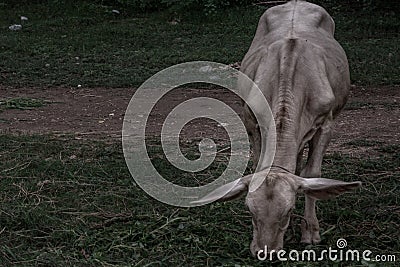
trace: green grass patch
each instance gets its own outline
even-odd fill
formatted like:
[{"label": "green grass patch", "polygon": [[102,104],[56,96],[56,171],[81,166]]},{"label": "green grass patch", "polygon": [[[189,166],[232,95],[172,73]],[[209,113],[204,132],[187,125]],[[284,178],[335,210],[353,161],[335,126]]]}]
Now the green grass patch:
[{"label": "green grass patch", "polygon": [[48,104],[50,102],[42,99],[38,99],[21,97],[19,98],[14,98],[2,100],[0,100],[0,111],[6,109],[12,109],[29,110],[35,108],[42,107]]},{"label": "green grass patch", "polygon": [[[65,266],[65,264],[79,266],[169,266],[269,266],[250,257],[249,246],[251,239],[251,218],[243,203],[243,198],[232,202],[211,204],[203,207],[189,208],[178,208],[163,204],[146,195],[132,180],[124,161],[120,142],[79,140],[72,137],[56,138],[49,136],[18,136],[0,135],[0,170],[0,265],[7,266]],[[398,237],[398,224],[400,220],[399,199],[400,158],[399,147],[387,146],[377,158],[355,158],[337,153],[327,156],[324,161],[323,176],[348,181],[362,180],[363,188],[332,200],[318,202],[318,215],[321,225],[322,243],[311,248],[320,250],[335,246],[338,237],[347,239],[349,249],[370,249],[374,254],[396,254],[399,259],[400,243]],[[300,217],[294,217],[286,235],[285,248],[304,250],[300,243]],[[166,168],[166,163],[154,159],[163,157],[159,148],[153,148],[150,155],[157,169]],[[198,147],[188,144],[183,153],[196,155]],[[300,196],[295,213],[302,215],[303,197]],[[177,177],[182,180],[193,179],[193,175],[187,173]],[[362,263],[346,262],[345,266],[360,266]],[[336,266],[331,262],[322,262],[321,266]],[[291,263],[278,263],[273,266],[292,266]],[[218,169],[213,169],[207,174],[211,176],[218,173]],[[312,263],[298,263],[297,266],[312,266]],[[174,176],[174,170],[166,169],[170,176]]]},{"label": "green grass patch", "polygon": [[[0,49],[0,65],[1,71],[0,80],[1,84],[15,87],[34,86],[48,87],[57,86],[74,86],[81,85],[85,87],[105,86],[115,87],[138,86],[153,74],[165,68],[178,63],[197,60],[209,60],[228,64],[241,60],[249,47],[255,32],[259,17],[264,12],[263,8],[252,6],[222,10],[213,16],[206,16],[200,12],[193,12],[182,16],[177,24],[169,23],[176,15],[166,12],[143,14],[134,14],[122,9],[120,15],[115,15],[111,11],[114,7],[91,4],[86,2],[66,5],[56,5],[57,1],[50,1],[48,5],[23,5],[12,8],[4,8],[0,10]],[[336,36],[347,52],[353,82],[359,84],[400,84],[400,53],[397,39],[399,35],[400,21],[396,14],[348,13],[332,11],[336,24]],[[19,31],[10,31],[7,26],[20,22],[20,15],[28,16],[29,20],[23,22],[23,29]]]},{"label": "green grass patch", "polygon": [[397,155],[398,158],[400,156],[399,152],[400,150],[400,146],[396,144],[390,144],[392,145],[387,145],[377,148],[379,152],[393,154]]},{"label": "green grass patch", "polygon": [[371,140],[361,139],[355,139],[345,143],[345,145],[355,147],[373,147],[379,145],[383,143],[382,141]]},{"label": "green grass patch", "polygon": [[396,103],[390,102],[386,102],[374,103],[361,101],[351,101],[346,104],[344,109],[346,110],[350,110],[369,109],[375,110],[377,109],[396,110],[400,108],[400,104],[395,102]]},{"label": "green grass patch", "polygon": [[367,109],[372,109],[376,108],[376,104],[373,104],[369,102],[363,102],[355,101],[351,101],[346,104],[344,108],[346,110],[350,110]]}]

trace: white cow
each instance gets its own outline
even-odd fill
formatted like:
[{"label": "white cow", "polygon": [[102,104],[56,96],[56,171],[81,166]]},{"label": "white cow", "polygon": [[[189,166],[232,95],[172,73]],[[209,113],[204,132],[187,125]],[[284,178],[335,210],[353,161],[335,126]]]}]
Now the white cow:
[{"label": "white cow", "polygon": [[[333,197],[359,186],[360,182],[349,183],[337,180],[320,178],[322,159],[332,133],[333,121],[345,104],[348,96],[350,84],[348,65],[345,53],[334,37],[334,21],[322,7],[303,1],[294,1],[268,9],[260,19],[256,33],[250,48],[242,62],[241,71],[248,75],[260,88],[268,102],[275,120],[277,137],[276,154],[270,172],[263,170],[270,166],[258,166],[255,175],[267,178],[256,191],[247,193],[246,203],[253,217],[253,240],[250,248],[253,254],[267,246],[269,251],[282,249],[284,234],[289,224],[291,212],[295,205],[296,193],[305,193],[305,221],[302,225],[302,243],[316,243],[320,241],[318,220],[315,211],[315,200]],[[254,162],[262,161],[266,152],[261,152],[261,140],[267,136],[261,136],[259,126],[251,109],[245,103],[243,116],[254,150]],[[253,175],[240,178],[234,188],[219,200],[229,200],[248,190],[248,185]],[[306,164],[302,170],[301,158],[306,144],[310,145]],[[247,100],[251,100],[252,96],[250,88],[240,88],[248,92]],[[208,201],[214,197],[212,193],[202,200]],[[253,103],[258,101],[253,99]]]}]

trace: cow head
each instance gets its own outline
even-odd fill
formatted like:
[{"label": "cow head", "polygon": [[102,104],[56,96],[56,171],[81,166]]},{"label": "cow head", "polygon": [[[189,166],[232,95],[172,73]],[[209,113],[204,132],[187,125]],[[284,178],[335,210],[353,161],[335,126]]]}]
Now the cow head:
[{"label": "cow head", "polygon": [[[361,182],[345,182],[331,179],[319,178],[303,178],[279,169],[273,168],[269,170],[262,171],[243,177],[220,188],[212,192],[195,203],[207,203],[217,200],[224,201],[233,199],[237,197],[242,193],[248,191],[245,202],[252,216],[253,228],[253,240],[250,247],[253,256],[261,249],[267,246],[269,251],[283,249],[283,244],[284,236],[290,221],[290,216],[294,207],[297,193],[304,193],[316,199],[327,199],[353,189],[361,185]],[[256,178],[265,178],[259,187],[251,193],[248,189],[253,176]]]}]

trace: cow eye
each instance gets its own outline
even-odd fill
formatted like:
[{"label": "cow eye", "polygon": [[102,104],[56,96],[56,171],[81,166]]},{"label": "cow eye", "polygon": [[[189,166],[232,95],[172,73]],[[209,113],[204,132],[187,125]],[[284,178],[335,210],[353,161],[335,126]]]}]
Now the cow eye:
[{"label": "cow eye", "polygon": [[281,229],[285,229],[287,228],[290,221],[290,216],[293,209],[292,207],[291,209],[290,209],[283,214],[282,219],[280,222],[280,227]]},{"label": "cow eye", "polygon": [[285,229],[288,227],[290,220],[290,212],[288,213],[283,216],[281,221],[280,222],[280,229],[284,230]]},{"label": "cow eye", "polygon": [[290,217],[293,210],[293,208],[289,209],[289,210],[286,215],[286,216]]}]

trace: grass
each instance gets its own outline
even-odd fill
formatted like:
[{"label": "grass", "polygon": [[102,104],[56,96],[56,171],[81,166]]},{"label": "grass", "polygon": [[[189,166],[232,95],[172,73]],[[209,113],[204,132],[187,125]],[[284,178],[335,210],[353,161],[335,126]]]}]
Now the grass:
[{"label": "grass", "polygon": [[361,139],[354,139],[350,141],[345,143],[346,146],[355,147],[374,147],[378,145],[382,145],[382,142],[380,141],[371,140]]},{"label": "grass", "polygon": [[5,109],[14,109],[27,110],[35,108],[41,107],[49,103],[50,102],[42,99],[27,98],[25,97],[20,97],[18,98],[14,98],[2,100],[0,100],[0,112]]},{"label": "grass", "polygon": [[367,109],[373,109],[377,106],[372,103],[368,102],[361,101],[363,102],[357,101],[352,101],[347,103],[344,109],[349,110]]},{"label": "grass", "polygon": [[[63,266],[67,265],[84,266],[267,266],[250,257],[249,244],[251,240],[251,218],[243,203],[243,199],[225,203],[216,203],[202,207],[190,208],[179,208],[166,205],[151,198],[135,185],[126,167],[119,142],[103,140],[78,140],[73,137],[31,136],[0,135],[0,143],[3,149],[0,153],[0,238],[0,266]],[[337,238],[346,238],[349,248],[361,250],[368,249],[375,254],[395,254],[399,260],[400,243],[397,237],[400,219],[399,196],[400,160],[399,145],[382,145],[377,149],[378,157],[370,158],[366,157],[354,158],[344,154],[335,153],[327,156],[324,161],[324,176],[349,181],[360,180],[364,183],[362,189],[335,199],[318,203],[318,215],[321,225],[322,241],[320,245],[312,247],[317,250],[325,249],[329,246],[335,247]],[[300,239],[300,219],[294,216],[286,236],[285,247],[292,249],[304,250],[303,246],[298,243]],[[354,262],[336,263],[323,261],[320,266],[372,266]],[[302,215],[303,197],[299,197],[295,213]],[[160,150],[155,149],[150,152],[153,160],[160,157]],[[195,156],[197,152],[193,148],[187,147],[183,150]],[[165,163],[155,160],[156,168],[164,168]],[[216,160],[223,163],[227,155],[223,153]],[[183,180],[193,179],[190,174],[179,176]],[[211,176],[218,172],[212,168],[207,174]],[[285,262],[273,266],[293,266]],[[298,263],[298,266],[311,266],[310,263]]]},{"label": "grass", "polygon": [[[174,16],[167,12],[144,14],[132,14],[125,10],[121,10],[121,15],[116,15],[111,12],[112,7],[96,5],[88,3],[62,5],[50,0],[48,5],[24,5],[13,8],[5,7],[0,10],[0,49],[1,84],[14,87],[37,86],[43,87],[62,86],[75,86],[94,87],[98,86],[117,87],[138,86],[152,75],[166,67],[179,63],[196,60],[209,60],[228,64],[241,60],[248,48],[254,35],[258,20],[264,9],[259,7],[246,7],[229,9],[212,16],[206,16],[195,12],[182,17],[179,23],[175,25],[169,23]],[[400,21],[395,13],[391,14],[346,13],[331,11],[335,19],[337,32],[336,36],[346,51],[350,62],[352,81],[357,84],[369,85],[400,84],[400,53],[397,40],[399,36]],[[29,20],[24,22],[22,31],[9,31],[8,26],[15,23],[21,23],[20,15],[28,16]]]},{"label": "grass", "polygon": [[349,101],[344,108],[346,110],[351,110],[370,109],[374,109],[372,110],[380,109],[395,110],[399,108],[400,106],[400,104],[396,102],[387,102],[375,103],[363,101]]},{"label": "grass", "polygon": [[349,61],[352,82],[356,84],[368,84],[372,85],[387,84],[399,84],[400,80],[400,75],[399,66],[395,62],[397,57],[394,53],[399,54],[400,48],[396,43],[399,37],[400,29],[400,19],[394,15],[396,13],[387,14],[376,12],[345,13],[341,12],[333,12],[332,16],[336,24],[336,38],[346,51]]}]

